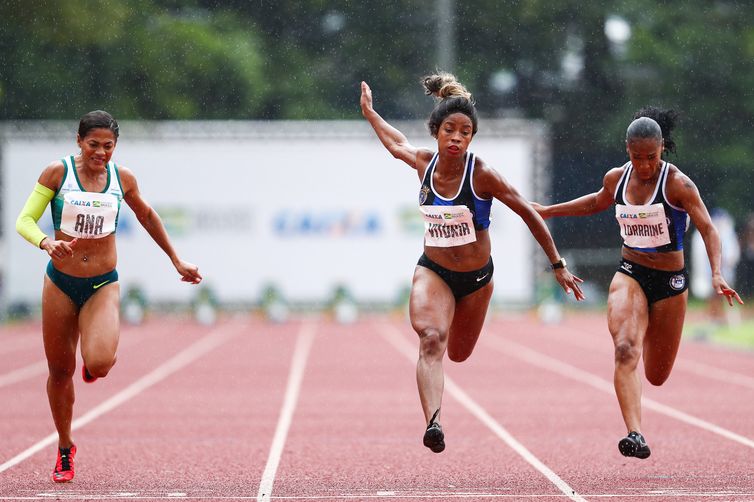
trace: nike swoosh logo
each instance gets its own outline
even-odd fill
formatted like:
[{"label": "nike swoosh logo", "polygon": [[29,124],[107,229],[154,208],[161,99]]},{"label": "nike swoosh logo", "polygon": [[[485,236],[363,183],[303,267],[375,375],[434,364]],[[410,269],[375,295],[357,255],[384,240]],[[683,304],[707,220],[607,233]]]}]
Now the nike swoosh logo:
[{"label": "nike swoosh logo", "polygon": [[93,289],[98,289],[106,284],[110,282],[110,280],[107,280],[99,284],[93,285]]},{"label": "nike swoosh logo", "polygon": [[485,279],[489,274],[488,273],[486,274],[481,277],[476,278],[476,282],[479,282]]}]

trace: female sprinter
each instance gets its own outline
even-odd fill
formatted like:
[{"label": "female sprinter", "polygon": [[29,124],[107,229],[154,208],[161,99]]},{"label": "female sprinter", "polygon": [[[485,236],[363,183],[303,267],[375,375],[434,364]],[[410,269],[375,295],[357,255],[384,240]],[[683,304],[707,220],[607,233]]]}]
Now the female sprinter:
[{"label": "female sprinter", "polygon": [[637,112],[627,130],[626,149],[630,160],[625,165],[609,170],[603,180],[603,186],[599,191],[564,203],[547,206],[534,205],[542,217],[590,215],[606,209],[615,203],[615,212],[623,239],[622,260],[609,288],[608,301],[608,325],[615,348],[614,386],[628,434],[618,442],[619,451],[625,456],[644,459],[650,456],[650,450],[641,432],[641,383],[637,368],[639,360],[643,355],[645,374],[651,384],[661,386],[670,375],[680,343],[687,302],[688,275],[684,265],[683,240],[689,217],[703,237],[712,272],[712,284],[718,295],[725,295],[732,306],[734,298],[743,304],[737,293],[729,287],[721,274],[721,241],[694,183],[674,165],[662,160],[663,151],[673,152],[675,145],[670,135],[677,115],[672,111],[663,111],[650,107]]},{"label": "female sprinter", "polygon": [[409,306],[411,323],[420,340],[417,379],[420,398],[427,425],[423,439],[424,445],[437,454],[445,449],[444,434],[439,422],[444,380],[442,362],[446,349],[451,361],[462,362],[470,356],[480,334],[493,290],[491,248],[488,232],[491,199],[496,198],[508,206],[524,220],[550,260],[557,280],[569,294],[572,290],[579,301],[583,298],[578,278],[571,275],[560,256],[544,222],[529,204],[503,177],[467,149],[477,131],[477,115],[470,93],[450,74],[443,73],[424,78],[423,83],[427,94],[440,98],[428,121],[430,133],[437,141],[437,152],[413,147],[401,132],[391,126],[373,109],[371,89],[364,81],[361,85],[361,110],[382,143],[392,155],[416,170],[420,181],[419,204],[425,223],[424,253],[420,258],[414,274]]},{"label": "female sprinter", "polygon": [[[52,476],[54,482],[63,483],[73,480],[76,449],[71,433],[74,396],[73,376],[76,364],[76,348],[80,333],[83,377],[87,383],[106,376],[116,361],[116,353],[119,337],[119,287],[116,266],[115,234],[121,200],[125,200],[147,232],[169,257],[183,281],[196,284],[203,280],[196,265],[181,260],[173,248],[159,216],[141,196],[135,176],[130,170],[110,162],[118,140],[119,126],[108,112],[94,111],[81,117],[77,138],[80,153],[52,163],[45,168],[17,220],[16,227],[19,233],[32,244],[48,253],[51,259],[47,267],[42,296],[42,323],[44,346],[49,368],[47,391],[53,419],[59,436],[57,461]],[[46,236],[36,224],[50,202],[55,232],[54,237]]]}]

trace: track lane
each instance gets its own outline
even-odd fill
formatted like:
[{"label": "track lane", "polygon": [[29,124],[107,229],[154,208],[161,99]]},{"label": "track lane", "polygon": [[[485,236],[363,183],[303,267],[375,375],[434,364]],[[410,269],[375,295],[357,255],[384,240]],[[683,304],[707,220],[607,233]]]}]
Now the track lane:
[{"label": "track lane", "polygon": [[[382,336],[386,321],[381,319],[365,320],[353,326],[329,324],[319,331],[303,383],[299,406],[290,433],[286,455],[282,459],[273,498],[300,497],[304,500],[335,500],[339,498],[359,500],[456,500],[460,498],[478,500],[521,495],[558,497],[558,489],[513,451],[466,409],[448,394],[442,412],[449,443],[447,450],[439,455],[429,452],[421,443],[424,426],[415,383],[415,364]],[[411,331],[406,337],[407,343],[417,344]],[[521,481],[519,486],[510,480]]]},{"label": "track lane", "polygon": [[[582,480],[573,484],[587,498],[611,491],[629,500],[641,496],[656,496],[670,499],[687,497],[692,492],[701,497],[725,497],[729,500],[748,500],[754,490],[754,484],[746,473],[754,454],[752,448],[656,412],[645,404],[643,430],[653,449],[653,456],[644,462],[620,457],[615,446],[624,429],[612,387],[612,359],[595,350],[574,349],[562,335],[558,326],[545,326],[497,318],[487,328],[487,332],[481,342],[483,351],[491,350],[506,357],[506,365],[518,360],[533,367],[520,371],[538,378],[541,389],[559,389],[551,397],[554,412],[561,414],[572,409],[562,404],[561,395],[574,395],[581,399],[597,399],[603,402],[604,409],[591,409],[593,417],[580,414],[580,422],[570,427],[544,421],[539,435],[535,431],[527,441],[535,452],[545,452],[553,443],[536,439],[546,431],[566,431],[584,440],[576,455],[582,463],[573,474]],[[671,396],[695,394],[695,401],[706,400],[708,395],[726,395],[727,408],[717,409],[707,406],[702,417],[713,423],[719,422],[735,402],[736,415],[746,416],[744,432],[750,431],[754,423],[749,412],[752,403],[737,402],[737,392],[706,381],[689,383],[691,377],[676,378],[673,384],[651,389],[645,383],[645,395],[651,394],[650,399],[662,404],[683,405],[688,403],[675,403]],[[579,381],[581,371],[590,371],[594,378],[601,380],[600,389]],[[568,454],[553,462],[555,466],[573,464],[573,454]],[[549,368],[547,358],[559,361],[563,367],[559,371]],[[590,439],[604,446],[599,451],[589,450]],[[534,364],[529,350],[543,355],[543,359]],[[568,365],[575,367],[571,376],[567,369]],[[583,476],[585,472],[594,473],[594,477]]]},{"label": "track lane", "polygon": [[[149,351],[145,351],[143,346],[135,344],[131,348],[119,353],[119,363],[109,376],[91,385],[85,385],[80,380],[76,381],[78,397],[74,418],[74,428],[81,427],[73,433],[79,447],[77,479],[80,475],[79,469],[86,466],[89,441],[82,439],[102,415],[108,415],[138,394],[174,371],[180,370],[184,364],[191,364],[191,357],[201,356],[203,348],[193,349],[195,353],[188,353],[186,361],[180,359],[183,349],[189,350],[213,335],[207,328],[183,321],[169,321],[144,326],[145,333],[153,335],[148,345]],[[49,480],[49,473],[54,462],[55,445],[57,440],[47,406],[43,380],[40,387],[25,386],[24,393],[35,395],[43,410],[16,409],[15,413],[26,413],[27,423],[20,429],[37,440],[29,445],[28,437],[24,438],[25,449],[10,458],[4,457],[0,481],[23,493],[36,491],[42,487],[60,487]],[[35,454],[40,448],[42,453]]]},{"label": "track lane", "polygon": [[[300,392],[275,477],[271,500],[568,500],[559,490],[497,437],[446,390],[442,419],[449,447],[439,456],[421,446],[422,418],[416,390],[414,364],[383,339],[379,327],[386,323],[400,331],[403,341],[416,347],[416,338],[404,319],[379,317],[344,326],[321,319],[303,376]],[[235,337],[78,431],[80,469],[75,483],[61,487],[48,481],[53,458],[43,452],[0,474],[0,500],[9,500],[8,495],[33,499],[150,500],[256,500],[283,403],[292,357],[302,324],[270,325],[251,316],[227,321],[240,329]],[[473,356],[461,365],[445,360],[446,374],[493,418],[586,500],[754,500],[751,450],[647,409],[644,419],[654,455],[645,462],[620,457],[615,444],[623,428],[615,396],[496,348],[498,343],[511,341],[609,381],[612,374],[611,342],[595,329],[605,319],[568,319],[562,326],[543,326],[525,317],[491,316]],[[142,344],[124,350],[111,376],[90,386],[76,383],[80,395],[77,409],[82,414],[180,351],[177,342],[192,343],[208,329],[168,320],[149,327]],[[668,385],[646,391],[663,404],[676,395],[689,399],[689,381],[698,399],[719,398],[747,431],[753,420],[740,401],[748,399],[747,389],[737,384],[732,398],[716,380],[676,370]],[[49,433],[52,427],[43,388],[26,381],[0,389],[0,398],[28,392],[38,410],[24,410],[12,399],[9,413],[26,414],[9,434],[22,435],[34,428]],[[726,368],[702,349],[706,364]],[[580,332],[586,346],[569,343]],[[731,371],[739,371],[735,361],[746,360],[734,353]],[[703,418],[718,420],[713,413]]]}]

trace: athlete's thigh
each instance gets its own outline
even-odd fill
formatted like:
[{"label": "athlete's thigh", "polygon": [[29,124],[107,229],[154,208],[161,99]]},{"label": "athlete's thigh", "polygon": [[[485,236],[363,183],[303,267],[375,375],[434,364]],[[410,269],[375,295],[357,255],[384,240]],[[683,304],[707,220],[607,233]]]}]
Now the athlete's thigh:
[{"label": "athlete's thigh", "polygon": [[688,290],[681,294],[655,302],[651,305],[649,315],[649,323],[643,346],[643,355],[646,377],[653,383],[663,383],[670,374],[680,345],[687,304]]},{"label": "athlete's thigh", "polygon": [[608,326],[615,344],[622,343],[641,344],[649,322],[648,305],[646,297],[638,282],[634,279],[620,272],[616,272],[610,285],[608,297]]},{"label": "athlete's thigh", "polygon": [[412,326],[417,333],[421,335],[429,329],[437,330],[442,338],[446,338],[452,321],[455,304],[455,299],[448,285],[434,272],[422,266],[417,266],[414,274],[409,303],[409,312]]},{"label": "athlete's thigh", "polygon": [[450,330],[448,344],[448,353],[450,360],[461,361],[469,357],[476,344],[485,320],[493,290],[493,281],[472,293],[461,298],[457,301],[454,315]]},{"label": "athlete's thigh", "polygon": [[91,297],[87,301],[81,309],[79,317],[79,325],[81,336],[81,351],[86,361],[89,355],[96,353],[101,356],[114,356],[118,346],[120,322],[119,313],[120,286],[117,282],[104,286]]},{"label": "athlete's thigh", "polygon": [[42,296],[42,325],[44,349],[51,370],[73,372],[75,368],[75,356],[79,333],[78,328],[78,308],[70,298],[62,291],[45,275]]}]

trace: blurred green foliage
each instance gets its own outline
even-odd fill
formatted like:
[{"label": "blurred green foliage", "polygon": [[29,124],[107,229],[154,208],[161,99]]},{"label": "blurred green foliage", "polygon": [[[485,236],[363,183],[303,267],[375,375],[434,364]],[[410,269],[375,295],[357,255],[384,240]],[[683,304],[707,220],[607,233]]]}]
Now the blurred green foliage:
[{"label": "blurred green foliage", "polygon": [[[434,103],[423,95],[418,80],[438,65],[437,2],[414,0],[359,1],[343,0],[130,0],[3,0],[0,4],[0,119],[75,118],[92,109],[103,108],[124,119],[358,119],[358,83],[366,79],[373,88],[376,109],[389,119],[425,118]],[[454,13],[455,72],[475,95],[480,113],[488,117],[515,116],[544,119],[551,125],[553,144],[553,199],[559,200],[599,188],[604,171],[625,161],[624,132],[635,111],[648,104],[677,109],[682,117],[677,132],[678,154],[670,159],[693,177],[709,205],[724,205],[740,219],[752,209],[754,138],[750,131],[754,121],[754,11],[748,1],[727,0],[623,1],[571,0],[477,0],[470,2],[452,1]]]}]

